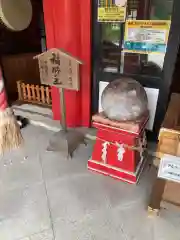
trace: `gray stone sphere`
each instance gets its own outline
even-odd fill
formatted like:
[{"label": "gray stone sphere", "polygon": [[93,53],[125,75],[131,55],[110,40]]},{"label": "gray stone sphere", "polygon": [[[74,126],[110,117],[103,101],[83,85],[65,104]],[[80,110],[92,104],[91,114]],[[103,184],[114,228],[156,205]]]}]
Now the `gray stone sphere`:
[{"label": "gray stone sphere", "polygon": [[138,82],[133,79],[124,77],[113,81],[107,85],[102,94],[101,100],[102,106],[104,113],[108,118],[112,120],[123,121],[133,121],[139,118],[148,111],[148,101],[146,93],[142,85]]}]

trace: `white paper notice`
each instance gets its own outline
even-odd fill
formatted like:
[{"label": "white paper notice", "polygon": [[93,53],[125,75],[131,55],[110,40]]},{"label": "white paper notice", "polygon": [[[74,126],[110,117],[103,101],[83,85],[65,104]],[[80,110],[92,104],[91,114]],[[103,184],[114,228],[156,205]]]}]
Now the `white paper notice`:
[{"label": "white paper notice", "polygon": [[150,53],[149,55],[148,53],[148,62],[152,62],[158,65],[161,69],[162,70],[163,69],[164,61],[164,56],[166,55],[162,54],[154,54]]},{"label": "white paper notice", "polygon": [[103,91],[105,88],[109,83],[110,82],[104,82],[100,81],[99,86],[99,112],[102,112],[103,108],[102,110],[101,99],[101,98]]},{"label": "white paper notice", "polygon": [[146,128],[149,130],[153,130],[155,116],[156,112],[157,104],[159,93],[159,89],[149,88],[145,88],[146,93],[148,98],[148,105],[150,116],[148,123]]},{"label": "white paper notice", "polygon": [[[157,104],[159,93],[159,89],[149,88],[145,88],[146,94],[147,92],[148,102],[148,106],[150,114],[150,117],[146,128],[149,130],[153,130],[154,121],[156,112]],[[108,84],[108,82],[106,82],[100,81],[99,86],[99,112],[101,112],[102,111],[101,98],[103,91]]]},{"label": "white paper notice", "polygon": [[172,181],[180,183],[180,157],[178,157],[170,155],[164,155],[161,160],[160,163],[160,165],[158,173],[158,177],[163,179]]}]

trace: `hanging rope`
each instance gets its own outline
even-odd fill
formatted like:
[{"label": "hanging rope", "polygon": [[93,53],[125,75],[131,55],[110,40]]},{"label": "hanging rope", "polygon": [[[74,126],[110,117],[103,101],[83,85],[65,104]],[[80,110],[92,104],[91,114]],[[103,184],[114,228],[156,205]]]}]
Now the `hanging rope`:
[{"label": "hanging rope", "polygon": [[[128,149],[131,150],[141,152],[145,151],[147,148],[147,143],[146,134],[144,133],[142,138],[138,139],[138,144],[135,146],[131,146],[127,144],[122,143],[120,144],[124,146],[123,147]],[[117,143],[119,142],[108,141],[98,137],[94,137],[97,139],[103,142],[105,142],[111,145],[118,147]]]}]

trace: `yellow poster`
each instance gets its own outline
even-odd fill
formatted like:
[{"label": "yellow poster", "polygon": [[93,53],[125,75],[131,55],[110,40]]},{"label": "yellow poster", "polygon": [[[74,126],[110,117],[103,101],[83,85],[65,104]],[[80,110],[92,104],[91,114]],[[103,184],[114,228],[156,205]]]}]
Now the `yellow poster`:
[{"label": "yellow poster", "polygon": [[139,53],[143,54],[152,53],[160,53],[165,54],[166,52],[167,44],[168,40],[171,21],[161,20],[135,20],[133,21],[126,21],[125,29],[124,48],[123,52]]},{"label": "yellow poster", "polygon": [[125,22],[126,14],[126,12],[127,0],[99,0],[98,3],[98,22]]},{"label": "yellow poster", "polygon": [[98,10],[98,22],[124,22],[126,17],[126,8],[124,7],[99,7]]}]

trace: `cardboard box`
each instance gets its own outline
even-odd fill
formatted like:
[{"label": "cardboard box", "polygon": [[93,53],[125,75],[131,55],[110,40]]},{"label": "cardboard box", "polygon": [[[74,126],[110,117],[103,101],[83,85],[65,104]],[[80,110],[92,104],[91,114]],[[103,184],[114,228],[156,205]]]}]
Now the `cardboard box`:
[{"label": "cardboard box", "polygon": [[176,156],[180,156],[180,110],[179,106],[180,102],[180,94],[173,93],[171,97],[171,99],[161,128],[159,134],[158,141],[159,139],[157,150],[157,154],[155,155],[159,158],[161,158],[164,154],[168,154]]},{"label": "cardboard box", "polygon": [[[161,159],[165,154],[176,156],[180,156],[180,110],[179,106],[180,102],[180,94],[173,93],[171,97],[167,112],[160,131],[159,136],[159,141],[156,155],[158,159],[154,160],[154,165],[158,167]],[[175,182],[157,178],[153,186],[149,204],[148,209],[149,214],[158,214],[160,209],[160,208],[164,208],[168,209],[177,207],[180,208],[180,184]]]}]

